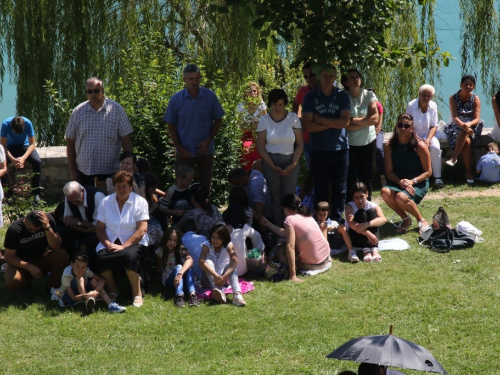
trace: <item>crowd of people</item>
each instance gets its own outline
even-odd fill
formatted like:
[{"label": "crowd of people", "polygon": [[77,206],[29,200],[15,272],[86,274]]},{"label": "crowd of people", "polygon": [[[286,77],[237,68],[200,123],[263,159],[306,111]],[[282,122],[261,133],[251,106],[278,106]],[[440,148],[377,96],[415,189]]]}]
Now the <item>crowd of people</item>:
[{"label": "crowd of people", "polygon": [[[391,139],[384,144],[382,128],[383,108],[374,91],[363,87],[362,73],[351,67],[341,79],[343,90],[336,86],[337,68],[327,63],[316,73],[308,63],[302,68],[307,85],[300,88],[292,103],[293,111],[288,111],[289,98],[283,89],[270,89],[265,104],[258,82],[249,82],[236,112],[241,116],[243,156],[240,167],[229,171],[228,180],[231,186],[227,207],[222,214],[210,200],[215,138],[221,126],[224,111],[213,91],[201,86],[201,71],[195,64],[189,64],[183,70],[184,89],[172,96],[164,116],[170,137],[176,150],[175,185],[162,192],[147,160],[135,156],[131,139],[132,127],[122,106],[105,96],[103,81],[94,77],[88,79],[85,86],[88,99],[74,109],[66,129],[67,151],[70,179],[63,189],[64,199],[52,214],[34,210],[10,225],[5,237],[6,285],[11,290],[29,290],[32,280],[48,274],[46,290],[65,307],[84,301],[90,313],[98,297],[106,303],[110,312],[122,312],[126,308],[115,303],[120,293],[115,278],[116,270],[123,269],[129,280],[134,307],[140,307],[144,302],[143,279],[148,277],[143,265],[149,254],[155,259],[161,284],[175,293],[174,303],[180,307],[198,305],[197,288],[207,288],[215,302],[226,303],[225,285],[232,288],[232,304],[246,306],[238,278],[247,272],[246,251],[254,247],[267,253],[276,262],[286,266],[289,280],[301,282],[300,273],[326,271],[331,265],[331,236],[336,233],[347,246],[349,262],[369,262],[383,261],[378,249],[379,229],[387,220],[380,206],[372,201],[374,163],[381,179],[383,201],[402,219],[397,227],[398,233],[405,233],[416,218],[420,234],[430,227],[417,208],[429,188],[431,174],[437,189],[445,185],[441,174],[441,150],[436,135],[438,116],[433,87],[427,84],[421,85],[417,98],[409,102],[405,113],[399,116]],[[451,121],[444,130],[454,152],[447,165],[454,167],[461,153],[464,160],[468,183],[474,183],[469,147],[481,133],[480,100],[474,93],[475,79],[468,75],[462,78],[459,91],[450,97]],[[16,168],[23,168],[26,161],[32,164],[35,173],[32,182],[35,203],[39,198],[41,165],[32,124],[26,117],[5,119],[1,128],[0,176],[7,177],[7,163],[12,162]],[[475,172],[484,180],[498,181],[498,143],[488,145],[489,151],[479,162]],[[296,192],[302,154],[305,158],[308,174],[299,198]],[[496,119],[500,120],[499,92],[493,99]],[[500,139],[500,129],[491,135]]]}]

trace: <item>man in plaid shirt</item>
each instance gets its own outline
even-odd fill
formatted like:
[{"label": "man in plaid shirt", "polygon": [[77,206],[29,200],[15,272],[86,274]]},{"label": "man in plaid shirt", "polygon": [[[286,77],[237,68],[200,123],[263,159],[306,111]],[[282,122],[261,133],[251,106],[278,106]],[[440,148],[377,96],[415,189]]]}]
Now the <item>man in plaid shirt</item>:
[{"label": "man in plaid shirt", "polygon": [[119,170],[118,160],[122,147],[124,151],[132,151],[132,143],[131,138],[132,128],[124,109],[117,103],[105,97],[103,83],[100,79],[93,77],[86,81],[86,92],[88,100],[78,105],[73,111],[66,130],[67,148],[67,155],[70,172],[70,180],[79,182],[83,185],[94,185],[94,176],[100,180],[104,180]]}]

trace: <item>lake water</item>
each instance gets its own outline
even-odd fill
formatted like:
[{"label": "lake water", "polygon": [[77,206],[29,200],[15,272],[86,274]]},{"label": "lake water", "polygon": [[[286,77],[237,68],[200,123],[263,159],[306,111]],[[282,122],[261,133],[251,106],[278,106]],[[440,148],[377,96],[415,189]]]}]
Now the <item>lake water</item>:
[{"label": "lake water", "polygon": [[[449,67],[442,69],[442,85],[436,88],[436,94],[444,99],[438,102],[439,109],[443,120],[447,121],[450,115],[448,98],[459,89],[461,75],[461,63],[459,57],[459,49],[461,44],[460,37],[460,30],[459,9],[456,0],[438,0],[435,11],[435,26],[439,43],[442,50],[449,52],[458,59],[451,61]],[[7,117],[16,115],[16,108],[15,104],[16,90],[15,85],[9,84],[7,75],[3,85],[3,100],[0,104],[0,121]],[[481,117],[485,122],[485,127],[492,127],[494,119],[493,111],[491,105],[491,97],[485,95],[479,81],[475,90],[481,98]],[[415,93],[417,89],[423,82],[415,82]]]}]

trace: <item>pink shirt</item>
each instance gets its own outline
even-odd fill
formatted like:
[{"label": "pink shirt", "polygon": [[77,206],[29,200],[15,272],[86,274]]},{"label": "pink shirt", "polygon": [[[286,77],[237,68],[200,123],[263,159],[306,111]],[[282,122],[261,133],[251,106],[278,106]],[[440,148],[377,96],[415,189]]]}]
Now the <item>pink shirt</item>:
[{"label": "pink shirt", "polygon": [[298,214],[287,216],[284,222],[287,225],[291,226],[295,232],[295,239],[297,259],[301,262],[307,264],[317,264],[322,262],[327,258],[330,253],[330,248],[317,223],[311,216],[308,217]]}]

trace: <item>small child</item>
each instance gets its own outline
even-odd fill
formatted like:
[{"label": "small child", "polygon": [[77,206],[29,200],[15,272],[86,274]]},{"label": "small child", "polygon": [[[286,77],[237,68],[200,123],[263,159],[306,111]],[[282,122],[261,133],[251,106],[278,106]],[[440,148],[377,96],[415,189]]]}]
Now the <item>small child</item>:
[{"label": "small child", "polygon": [[161,268],[162,272],[161,277],[162,283],[166,288],[175,289],[176,299],[174,304],[178,307],[185,307],[184,290],[184,282],[189,292],[189,306],[199,306],[198,299],[197,299],[192,271],[193,260],[186,249],[182,247],[181,236],[181,232],[173,228],[169,228],[165,233],[161,241],[161,246],[155,252],[156,256],[161,260]]},{"label": "small child", "polygon": [[95,298],[100,297],[108,306],[108,311],[114,313],[120,313],[127,309],[112,301],[104,289],[105,282],[103,278],[95,274],[87,268],[88,262],[88,257],[86,253],[81,252],[74,255],[70,266],[66,267],[61,278],[61,285],[58,294],[65,306],[71,306],[81,301],[85,301],[86,307],[88,314],[93,313],[95,304]]},{"label": "small child", "polygon": [[373,202],[367,200],[368,194],[368,189],[363,183],[357,182],[351,188],[350,194],[352,201],[347,204],[345,208],[345,212],[346,218],[345,225],[340,225],[338,229],[345,241],[349,251],[348,256],[348,260],[352,263],[357,263],[359,260],[355,248],[362,248],[364,256],[363,260],[366,262],[380,262],[382,259],[378,251],[379,233],[379,227],[385,224],[387,221],[379,205]]},{"label": "small child", "polygon": [[230,241],[230,234],[226,225],[220,223],[213,225],[210,231],[210,241],[206,241],[202,246],[200,258],[200,267],[205,273],[211,286],[212,292],[212,298],[219,303],[226,303],[226,298],[225,294],[221,289],[229,281],[233,290],[233,304],[236,306],[245,306],[246,302],[243,298],[236,271],[236,268],[238,260],[232,244]]},{"label": "small child", "polygon": [[488,149],[488,153],[482,156],[479,160],[476,167],[476,175],[479,175],[479,180],[487,182],[500,182],[500,158],[498,155],[499,150],[497,142],[492,142],[487,145]]},{"label": "small child", "polygon": [[176,224],[181,220],[184,213],[191,209],[191,191],[189,188],[195,175],[195,171],[188,165],[183,165],[178,168],[176,179],[176,184],[167,191],[165,197],[161,198],[159,207],[161,212],[168,215],[172,215],[172,225]]},{"label": "small child", "polygon": [[333,233],[337,229],[339,225],[336,221],[332,221],[332,220],[328,218],[329,212],[329,205],[327,201],[322,201],[316,203],[314,207],[314,214],[320,228],[325,238],[328,240],[328,233]]}]

